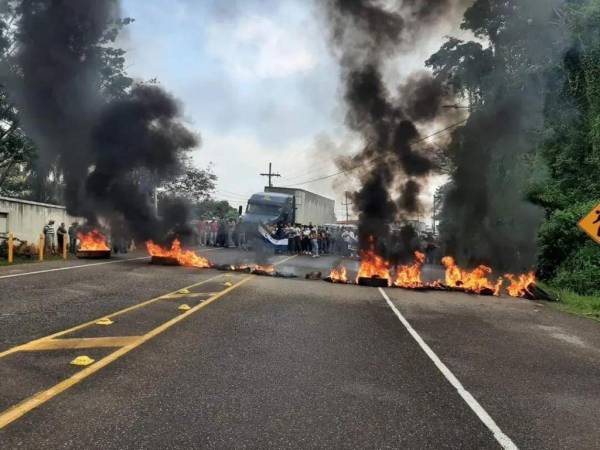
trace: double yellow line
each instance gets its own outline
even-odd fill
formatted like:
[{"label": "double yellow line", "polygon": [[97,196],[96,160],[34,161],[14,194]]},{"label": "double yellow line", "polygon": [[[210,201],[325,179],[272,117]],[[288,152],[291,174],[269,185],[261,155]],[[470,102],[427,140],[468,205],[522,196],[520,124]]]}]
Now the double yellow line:
[{"label": "double yellow line", "polygon": [[[162,333],[176,324],[222,297],[250,280],[254,276],[248,276],[235,284],[217,293],[200,304],[164,323],[145,334],[134,338],[131,342],[70,377],[50,388],[40,392],[5,411],[0,414],[0,430],[37,407],[70,388],[151,339]],[[27,346],[40,345],[54,338],[94,324],[96,321],[90,321],[72,328],[6,351],[0,354],[0,357],[23,350],[27,350]],[[164,295],[122,310],[105,317],[114,317],[157,301],[166,296]],[[209,282],[223,275],[219,275],[187,287],[187,289]],[[174,291],[167,296],[178,292]]]},{"label": "double yellow line", "polygon": [[42,342],[74,332],[93,325],[99,320],[103,318],[113,318],[123,314],[148,305],[163,299],[168,296],[176,294],[181,289],[190,289],[214,280],[224,275],[222,274],[217,275],[202,281],[158,297],[139,303],[115,312],[92,320],[42,338],[31,341],[28,343],[11,348],[0,353],[0,358],[4,357],[17,352],[24,351]]},{"label": "double yellow line", "polygon": [[[70,388],[151,339],[158,335],[247,282],[255,276],[251,275],[213,295],[203,302],[157,327],[145,334],[140,336],[68,339],[54,339],[93,325],[102,318],[112,318],[170,297],[176,296],[178,292],[184,289],[190,289],[227,275],[220,274],[202,281],[177,290],[131,306],[113,313],[33,341],[12,348],[0,353],[0,358],[22,351],[33,351],[65,348],[119,347],[118,349],[77,373],[48,389],[38,393],[3,412],[0,413],[0,430],[37,407]],[[296,257],[295,255],[278,260],[273,265],[279,265]]]}]

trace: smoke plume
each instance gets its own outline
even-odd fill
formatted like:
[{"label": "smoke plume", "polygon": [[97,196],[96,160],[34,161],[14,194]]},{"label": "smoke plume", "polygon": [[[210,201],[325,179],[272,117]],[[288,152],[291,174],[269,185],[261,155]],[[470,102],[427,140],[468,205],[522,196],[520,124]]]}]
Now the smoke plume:
[{"label": "smoke plume", "polygon": [[347,107],[346,122],[349,127],[360,134],[364,142],[364,149],[357,155],[343,163],[344,168],[360,167],[362,188],[353,194],[354,206],[359,215],[359,232],[361,247],[366,248],[370,235],[376,238],[380,252],[394,259],[390,238],[389,225],[402,217],[408,217],[420,211],[419,194],[425,178],[436,168],[433,159],[414,143],[421,137],[418,127],[439,117],[445,94],[441,84],[424,72],[412,76],[399,85],[396,92],[390,92],[383,79],[384,66],[387,60],[408,48],[419,35],[442,20],[445,14],[457,4],[451,0],[424,1],[418,0],[407,0],[390,4],[368,0],[328,0],[326,4],[326,16],[330,27],[332,46],[342,68],[344,99]]},{"label": "smoke plume", "polygon": [[[499,8],[489,8],[489,2],[477,0],[465,15],[465,27],[479,32],[478,37],[488,39],[487,45],[450,39],[430,60],[439,80],[447,77],[452,81],[450,71],[444,71],[450,49],[459,55],[461,49],[473,50],[466,83],[473,92],[478,84],[479,94],[466,98],[470,103],[471,114],[465,126],[453,131],[449,154],[451,161],[451,182],[445,187],[444,206],[441,214],[440,235],[444,252],[453,255],[462,264],[472,265],[485,263],[499,270],[510,271],[529,270],[536,261],[536,234],[543,215],[542,209],[526,201],[525,194],[528,184],[533,176],[532,153],[540,142],[546,95],[556,95],[548,87],[548,78],[554,76],[554,72],[539,69],[558,64],[566,46],[559,20],[553,20],[554,10],[563,4],[563,0],[530,0],[498,2]],[[478,30],[473,23],[497,24]],[[489,63],[480,63],[489,58]]]},{"label": "smoke plume", "polygon": [[14,61],[16,68],[2,67],[2,82],[7,85],[19,109],[23,127],[37,144],[41,169],[57,163],[64,178],[66,207],[70,214],[85,217],[92,225],[101,217],[117,224],[125,222],[138,239],[158,238],[167,231],[186,222],[188,216],[182,205],[173,205],[175,221],[157,219],[153,211],[150,194],[154,185],[179,173],[180,154],[197,146],[197,137],[181,124],[179,106],[175,99],[157,86],[140,85],[134,87],[123,98],[107,100],[101,89],[104,51],[110,34],[115,32],[114,24],[119,20],[119,4],[117,0],[21,0],[18,5],[17,44]]}]

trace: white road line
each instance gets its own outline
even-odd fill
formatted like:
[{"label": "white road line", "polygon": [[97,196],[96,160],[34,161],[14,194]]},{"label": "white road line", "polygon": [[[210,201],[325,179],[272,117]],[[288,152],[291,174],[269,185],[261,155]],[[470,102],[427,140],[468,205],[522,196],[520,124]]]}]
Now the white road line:
[{"label": "white road line", "polygon": [[392,302],[384,290],[379,288],[381,294],[403,325],[435,365],[455,389],[467,404],[484,424],[493,434],[498,443],[505,449],[510,450],[518,450],[518,448],[514,443],[498,426],[485,410],[469,392],[465,389],[461,383],[433,351],[414,329]]},{"label": "white road line", "polygon": [[[131,258],[125,259],[108,261],[88,264],[84,264],[72,266],[51,269],[13,274],[5,275],[0,276],[0,279],[9,278],[20,277],[22,276],[33,275],[51,272],[67,270],[83,268],[96,266],[109,264],[120,263],[128,261],[134,261],[138,260],[147,259],[151,256],[145,256],[143,257]],[[213,248],[209,249],[198,250],[204,253],[222,249],[220,248]]]},{"label": "white road line", "polygon": [[0,276],[0,279],[18,277],[45,273],[59,271],[75,269],[90,267],[109,264],[120,263],[128,261],[132,261],[151,258],[148,256],[143,257],[125,259],[86,264],[64,267],[43,270],[37,271],[6,275]]}]

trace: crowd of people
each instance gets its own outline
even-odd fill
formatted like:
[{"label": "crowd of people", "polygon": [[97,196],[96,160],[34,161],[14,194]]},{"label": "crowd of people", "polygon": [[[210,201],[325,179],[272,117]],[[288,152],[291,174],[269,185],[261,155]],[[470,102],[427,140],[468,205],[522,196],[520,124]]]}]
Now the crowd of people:
[{"label": "crowd of people", "polygon": [[224,219],[199,220],[196,225],[198,245],[209,246],[228,247],[232,248],[237,247],[247,249],[246,234],[241,226],[241,221],[233,219],[226,220]]},{"label": "crowd of people", "polygon": [[72,223],[70,227],[67,230],[65,223],[61,223],[57,228],[55,225],[55,220],[50,220],[43,228],[43,233],[45,241],[45,250],[46,254],[54,255],[62,252],[65,239],[68,244],[68,249],[71,254],[75,254],[76,250],[77,234],[79,226],[77,222]]},{"label": "crowd of people", "polygon": [[[316,258],[323,254],[334,254],[342,256],[356,256],[357,239],[352,227],[333,227],[279,223],[277,224],[262,224],[263,228],[270,234],[273,239],[279,242],[287,240],[287,244],[282,247],[276,245],[276,251],[281,252],[286,251],[290,254],[299,254],[310,255]],[[248,249],[249,245],[248,240],[252,238],[247,233],[239,220],[223,220],[213,219],[199,221],[196,225],[198,236],[198,244],[205,246],[211,246]]]},{"label": "crowd of people", "polygon": [[[83,231],[82,228],[78,222],[73,222],[67,229],[65,223],[61,223],[57,228],[55,220],[50,220],[43,228],[45,253],[48,255],[57,255],[61,253],[66,240],[68,251],[72,256],[76,254],[80,244],[78,238],[78,234]],[[135,244],[131,238],[122,233],[114,233],[108,240],[108,244],[112,249],[113,253],[128,253],[128,251],[135,249]]]},{"label": "crowd of people", "polygon": [[309,255],[315,258],[328,254],[334,254],[342,256],[354,256],[356,245],[356,237],[351,228],[347,228],[320,226],[293,224],[279,224],[270,226],[269,230],[275,239],[287,239],[287,252],[290,254],[300,254]]}]

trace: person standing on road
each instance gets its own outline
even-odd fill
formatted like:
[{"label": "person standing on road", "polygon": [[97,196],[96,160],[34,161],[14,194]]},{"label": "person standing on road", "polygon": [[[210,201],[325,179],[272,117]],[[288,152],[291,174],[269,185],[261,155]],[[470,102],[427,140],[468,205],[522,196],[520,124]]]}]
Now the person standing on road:
[{"label": "person standing on road", "polygon": [[76,242],[77,238],[77,234],[78,224],[77,222],[73,222],[70,226],[68,230],[69,244],[69,252],[74,255],[76,254],[77,248]]},{"label": "person standing on road", "polygon": [[310,240],[312,247],[312,257],[314,258],[318,258],[319,256],[319,238],[318,231],[314,228],[313,227],[310,231]]},{"label": "person standing on road", "polygon": [[310,252],[310,229],[306,226],[304,226],[302,232],[301,242],[302,252],[304,254],[309,254]]},{"label": "person standing on road", "polygon": [[302,231],[299,224],[296,224],[294,228],[294,251],[297,255],[302,253],[301,240]]},{"label": "person standing on road", "polygon": [[67,234],[67,230],[64,223],[61,223],[58,229],[57,230],[57,236],[58,252],[61,253],[64,245],[66,236]]},{"label": "person standing on road", "polygon": [[238,234],[238,242],[239,248],[240,248],[245,251],[249,250],[248,249],[247,242],[246,228],[240,217],[238,220],[239,233]]},{"label": "person standing on road", "polygon": [[231,219],[230,219],[227,225],[227,248],[231,248],[235,247],[234,239],[234,234],[236,226],[235,220]]},{"label": "person standing on road", "polygon": [[198,234],[199,240],[199,244],[202,246],[206,246],[206,225],[205,221],[201,220],[200,220],[197,225]]},{"label": "person standing on road", "polygon": [[216,246],[219,227],[219,225],[216,219],[213,219],[210,224],[209,229],[209,245],[214,246]]},{"label": "person standing on road", "polygon": [[54,220],[50,220],[44,227],[43,232],[45,239],[45,248],[48,253],[53,254],[55,253],[55,246],[54,239],[55,233]]}]

